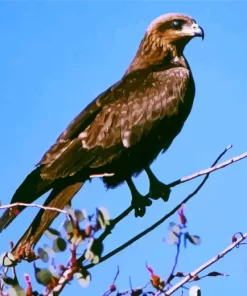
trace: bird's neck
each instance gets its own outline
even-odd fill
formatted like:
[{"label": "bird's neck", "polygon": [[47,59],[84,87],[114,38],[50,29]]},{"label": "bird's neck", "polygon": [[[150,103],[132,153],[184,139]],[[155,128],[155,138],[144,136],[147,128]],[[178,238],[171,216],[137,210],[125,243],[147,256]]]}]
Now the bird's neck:
[{"label": "bird's neck", "polygon": [[187,68],[189,68],[188,64],[186,60],[183,55],[184,44],[179,46],[177,45],[164,42],[156,42],[158,41],[153,42],[147,38],[144,38],[141,43],[139,48],[134,58],[126,72],[125,75],[131,72],[139,70],[143,70],[148,68],[152,66],[166,66],[172,65],[181,66]]}]

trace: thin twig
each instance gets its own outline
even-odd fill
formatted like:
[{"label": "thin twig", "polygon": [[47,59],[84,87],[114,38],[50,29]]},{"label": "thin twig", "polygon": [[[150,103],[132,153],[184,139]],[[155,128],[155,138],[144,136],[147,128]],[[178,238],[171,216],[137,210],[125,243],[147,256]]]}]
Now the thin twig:
[{"label": "thin twig", "polygon": [[199,267],[194,271],[188,274],[185,278],[175,285],[164,294],[164,296],[168,296],[171,295],[181,287],[185,284],[187,283],[201,272],[216,262],[221,259],[228,253],[233,249],[239,246],[241,242],[243,242],[247,237],[247,232],[244,234],[238,239],[233,243],[226,248],[211,259]]},{"label": "thin twig", "polygon": [[[199,177],[210,173],[223,168],[233,163],[241,160],[247,157],[247,152],[244,152],[244,153],[238,156],[232,157],[234,158],[229,159],[224,162],[206,169],[200,171],[188,176],[182,178],[168,184],[169,187],[174,187],[178,185],[179,184],[190,181],[191,180]],[[229,145],[226,149],[227,150],[231,149],[233,145]],[[224,151],[223,153],[225,154]],[[221,156],[220,157],[221,159]]]},{"label": "thin twig", "polygon": [[[99,262],[98,264],[103,262],[115,255],[141,238],[156,228],[160,225],[176,212],[182,205],[186,203],[195,195],[196,195],[203,186],[207,180],[209,176],[212,171],[208,172],[210,173],[207,173],[203,180],[195,190],[190,194],[180,203],[172,210],[151,226],[120,246],[107,254],[105,256],[101,257]],[[228,146],[217,158],[214,162],[212,166],[214,168],[217,163],[225,154],[232,146]],[[91,268],[95,266],[94,264],[88,264],[88,265],[84,267],[87,269]],[[78,259],[80,263],[84,260],[84,256],[82,256]],[[247,157],[247,152],[246,155]]]},{"label": "thin twig", "polygon": [[178,263],[178,259],[180,254],[181,241],[182,233],[180,232],[178,239],[178,241],[176,245],[177,249],[177,250],[173,266],[171,271],[166,281],[166,284],[170,284],[170,280],[171,281]]},{"label": "thin twig", "polygon": [[64,210],[54,207],[49,207],[38,204],[30,203],[17,202],[12,204],[2,205],[0,206],[0,210],[3,209],[5,209],[17,207],[19,206],[32,207],[40,208],[46,210],[56,211],[64,214],[71,220],[72,217],[70,215],[66,210]]}]

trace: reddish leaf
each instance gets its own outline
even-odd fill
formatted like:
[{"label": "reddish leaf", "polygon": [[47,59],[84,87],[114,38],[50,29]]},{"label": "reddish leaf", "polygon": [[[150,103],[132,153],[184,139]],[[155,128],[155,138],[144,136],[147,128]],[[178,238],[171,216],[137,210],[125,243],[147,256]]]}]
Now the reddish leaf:
[{"label": "reddish leaf", "polygon": [[150,280],[154,288],[161,290],[164,288],[165,284],[164,280],[161,279],[160,276],[154,274],[153,268],[150,266],[146,264],[146,268],[147,268],[150,274]]},{"label": "reddish leaf", "polygon": [[184,226],[186,225],[187,221],[187,220],[184,214],[184,206],[182,205],[178,211],[178,214],[180,219],[180,223]]},{"label": "reddish leaf", "polygon": [[195,245],[199,245],[201,242],[201,240],[199,236],[197,235],[190,235],[187,231],[184,235],[187,240],[191,243]]},{"label": "reddish leaf", "polygon": [[154,288],[155,288],[159,290],[163,290],[165,285],[164,279],[163,281],[159,276],[152,274],[154,275],[152,275],[150,280]]}]

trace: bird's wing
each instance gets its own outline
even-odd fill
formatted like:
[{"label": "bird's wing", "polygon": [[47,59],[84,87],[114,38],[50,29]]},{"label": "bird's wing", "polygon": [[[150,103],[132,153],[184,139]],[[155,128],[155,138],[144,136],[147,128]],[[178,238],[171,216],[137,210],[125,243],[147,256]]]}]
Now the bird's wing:
[{"label": "bird's wing", "polygon": [[119,81],[102,93],[95,99],[79,114],[75,118],[68,126],[60,135],[57,139],[54,145],[44,154],[42,158],[37,164],[37,166],[43,164],[48,164],[57,158],[59,154],[69,146],[73,140],[77,138],[80,133],[90,124],[101,110],[102,110],[103,106],[112,100],[112,96],[111,95],[113,91],[122,81]]},{"label": "bird's wing", "polygon": [[[43,210],[41,209],[36,216],[28,228],[18,242],[14,247],[12,251],[15,256],[23,250],[25,250],[27,244],[31,245],[34,247],[44,232],[50,225],[56,217],[60,214],[59,211],[49,210]],[[59,188],[53,189],[45,201],[44,206],[51,208],[62,209],[68,204],[70,204],[71,200],[77,193],[83,185],[83,183],[77,183],[69,185],[63,188]]]},{"label": "bird's wing", "polygon": [[91,168],[102,167],[108,164],[115,158],[121,156],[121,151],[128,149],[138,143],[155,128],[162,118],[175,116],[178,113],[180,105],[183,101],[190,77],[190,71],[182,67],[174,67],[160,71],[152,71],[148,70],[131,73],[125,77],[119,82],[99,96],[75,119],[58,139],[56,144],[46,153],[39,164],[44,166],[42,170],[42,177],[50,179],[72,176],[84,169]]}]

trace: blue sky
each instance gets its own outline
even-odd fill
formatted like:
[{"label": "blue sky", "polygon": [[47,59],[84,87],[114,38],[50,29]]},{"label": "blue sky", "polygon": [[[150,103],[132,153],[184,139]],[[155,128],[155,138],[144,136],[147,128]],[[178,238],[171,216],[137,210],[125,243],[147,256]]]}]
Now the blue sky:
[{"label": "blue sky", "polygon": [[[168,12],[181,12],[192,15],[205,30],[205,40],[194,39],[187,47],[185,53],[193,72],[197,88],[195,103],[191,114],[182,132],[177,138],[168,152],[158,158],[152,167],[159,179],[169,182],[209,166],[221,151],[229,144],[235,145],[225,159],[246,151],[246,71],[247,33],[246,2],[207,2],[125,1],[37,2],[0,2],[0,74],[1,114],[0,118],[2,143],[0,147],[1,163],[1,203],[7,204],[16,188],[68,124],[93,98],[121,77],[131,60],[148,25],[155,17]],[[246,231],[246,159],[212,175],[203,190],[185,206],[190,232],[201,235],[202,243],[199,247],[190,246],[181,254],[178,271],[189,272],[213,256],[231,242],[231,235],[237,231]],[[148,274],[144,266],[146,260],[160,274],[166,277],[172,266],[176,249],[162,241],[167,232],[168,221],[160,227],[119,254],[91,270],[94,282],[84,291],[75,283],[66,287],[64,295],[80,290],[81,295],[102,295],[115,276],[116,266],[120,265],[119,288],[128,289],[128,276],[132,278],[133,286],[143,286],[148,280]],[[239,295],[246,290],[247,272],[246,249],[243,245],[208,270],[228,273],[231,277],[206,279],[198,283],[205,295]],[[111,250],[152,224],[170,210],[197,186],[199,179],[174,188],[169,203],[155,202],[143,219],[136,219],[131,215],[117,226],[110,237],[106,240],[105,253]],[[129,205],[130,199],[128,188],[124,185],[114,190],[106,191],[100,180],[95,180],[90,184],[86,184],[74,200],[74,207],[85,208],[90,213],[98,206],[106,206],[113,218]],[[36,209],[27,209],[7,231],[1,234],[1,253],[7,249],[9,240],[17,240],[36,213]],[[149,187],[144,173],[134,181],[141,193],[146,193]],[[33,276],[31,266],[23,265],[18,268],[19,273],[29,272]]]}]

